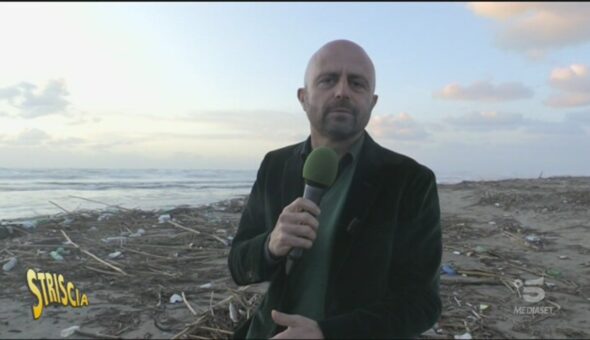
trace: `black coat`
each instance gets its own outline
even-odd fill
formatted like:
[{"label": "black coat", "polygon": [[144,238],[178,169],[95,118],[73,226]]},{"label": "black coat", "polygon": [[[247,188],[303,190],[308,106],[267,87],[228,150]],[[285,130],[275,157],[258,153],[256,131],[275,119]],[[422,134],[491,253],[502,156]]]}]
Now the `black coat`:
[{"label": "black coat", "polygon": [[[325,320],[317,320],[325,338],[375,338],[410,337],[420,335],[437,321],[441,312],[441,303],[439,295],[439,269],[442,251],[439,202],[435,177],[431,170],[408,157],[381,147],[366,134],[345,206],[336,232],[325,305]],[[265,239],[274,227],[283,208],[302,195],[304,186],[302,175],[303,160],[300,155],[304,142],[270,152],[264,157],[240,222],[228,259],[229,269],[234,280],[239,286],[271,280],[271,285],[262,303],[280,311],[281,290],[285,287],[285,261],[274,267],[268,265],[264,256]],[[244,338],[248,329],[251,318],[235,329],[234,338]]]}]

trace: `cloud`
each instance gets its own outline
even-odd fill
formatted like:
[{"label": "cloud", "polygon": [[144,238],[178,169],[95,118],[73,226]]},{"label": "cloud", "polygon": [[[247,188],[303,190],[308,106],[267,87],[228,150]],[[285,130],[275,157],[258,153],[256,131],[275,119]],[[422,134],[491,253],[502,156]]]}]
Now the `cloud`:
[{"label": "cloud", "polygon": [[554,69],[550,75],[549,82],[551,86],[560,92],[548,98],[545,102],[546,105],[557,108],[568,107],[573,107],[590,105],[590,72],[587,66],[582,64],[573,64],[567,67]]},{"label": "cloud", "polygon": [[533,97],[533,91],[522,84],[517,82],[509,82],[496,85],[493,84],[489,81],[479,81],[465,87],[456,83],[448,84],[440,91],[434,93],[433,96],[440,98],[452,100],[485,101],[506,101],[523,99]]},{"label": "cloud", "polygon": [[34,128],[32,129],[24,129],[19,133],[10,138],[4,137],[3,142],[7,145],[34,146],[38,146],[51,139],[51,137],[45,132],[39,129]]},{"label": "cloud", "polygon": [[215,124],[218,128],[214,130],[224,132],[211,132],[207,138],[215,138],[215,134],[222,138],[233,136],[242,135],[246,138],[259,138],[275,140],[280,139],[288,141],[298,141],[305,138],[309,133],[308,121],[306,116],[303,112],[295,114],[286,112],[262,110],[232,111],[228,110],[221,110],[217,111],[204,111],[194,112],[185,117],[181,117],[182,120],[207,124]]},{"label": "cloud", "polygon": [[25,118],[34,118],[51,114],[64,113],[69,103],[65,98],[68,94],[64,80],[50,80],[41,90],[36,85],[25,82],[5,88],[0,88],[0,101],[6,101],[13,107],[17,109],[16,115]]},{"label": "cloud", "polygon": [[453,116],[445,118],[444,121],[454,126],[482,130],[511,129],[517,128],[523,125],[525,121],[522,114],[504,113],[499,113],[491,111],[493,112],[473,112],[458,116]]},{"label": "cloud", "polygon": [[480,112],[472,112],[463,115],[448,117],[442,120],[455,128],[460,128],[474,130],[480,132],[492,132],[500,130],[515,130],[519,129],[532,134],[549,134],[574,135],[585,134],[585,132],[575,120],[580,120],[582,116],[572,116],[561,121],[545,121],[534,119],[525,118],[522,114],[516,113]]},{"label": "cloud", "polygon": [[590,126],[590,111],[581,111],[579,112],[571,112],[566,114],[565,120],[572,123],[577,124],[586,125]]},{"label": "cloud", "polygon": [[371,134],[378,138],[404,140],[418,140],[427,138],[429,135],[424,128],[417,123],[409,114],[403,112],[398,115],[373,115],[370,120],[367,129]]},{"label": "cloud", "polygon": [[590,41],[590,4],[581,2],[571,3],[530,2],[524,3],[471,2],[467,7],[477,15],[494,20],[497,25],[496,43],[502,48],[526,53],[533,57],[543,56],[548,50],[584,43]]}]

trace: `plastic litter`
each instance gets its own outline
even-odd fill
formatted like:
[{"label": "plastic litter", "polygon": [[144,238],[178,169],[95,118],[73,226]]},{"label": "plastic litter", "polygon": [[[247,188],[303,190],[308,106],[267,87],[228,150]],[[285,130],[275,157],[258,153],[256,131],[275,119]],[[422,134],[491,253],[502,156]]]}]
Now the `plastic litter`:
[{"label": "plastic litter", "polygon": [[445,274],[449,275],[450,276],[454,276],[458,275],[456,271],[451,265],[446,264],[441,267],[441,271]]},{"label": "plastic litter", "polygon": [[25,221],[21,222],[22,227],[26,228],[27,229],[32,229],[36,228],[38,223],[37,222],[36,220],[31,220],[29,221]]},{"label": "plastic litter", "polygon": [[183,300],[182,296],[181,296],[178,294],[173,294],[170,298],[170,303],[173,303],[182,302]]},{"label": "plastic litter", "polygon": [[453,251],[453,254],[457,255],[461,255],[461,252],[459,251]]},{"label": "plastic litter", "polygon": [[527,241],[536,243],[537,242],[541,241],[541,238],[536,235],[532,234],[531,235],[527,235],[525,238]]},{"label": "plastic litter", "polygon": [[202,288],[210,288],[212,287],[212,283],[205,283],[207,284],[203,284],[198,287]]},{"label": "plastic litter", "polygon": [[544,277],[541,277],[537,279],[530,279],[525,281],[525,285],[527,285],[542,286],[544,283]]},{"label": "plastic litter", "polygon": [[470,333],[468,332],[465,333],[461,335],[455,335],[454,338],[455,339],[469,340],[473,338],[472,337]]},{"label": "plastic litter", "polygon": [[11,257],[3,266],[3,270],[7,272],[13,269],[17,263],[17,258],[15,257]]},{"label": "plastic litter", "polygon": [[231,301],[229,304],[229,315],[232,322],[237,323],[239,320],[237,314],[238,314],[235,307]]},{"label": "plastic litter", "polygon": [[135,233],[129,235],[129,237],[139,237],[143,235],[144,233],[145,235],[145,230],[143,228],[139,228]]},{"label": "plastic litter", "polygon": [[123,253],[119,251],[115,251],[115,252],[108,254],[108,257],[112,259],[115,259],[121,256],[122,254]]},{"label": "plastic litter", "polygon": [[72,335],[78,330],[80,329],[80,327],[76,325],[77,326],[74,326],[64,329],[60,332],[61,337],[68,337]]},{"label": "plastic litter", "polygon": [[99,216],[97,220],[100,221],[107,220],[113,216],[113,213],[107,212],[105,213],[104,213],[100,215]]},{"label": "plastic litter", "polygon": [[559,277],[561,276],[561,272],[555,269],[547,269],[546,272],[549,276],[555,277]]},{"label": "plastic litter", "polygon": [[[496,222],[495,221],[491,221],[487,223],[491,225],[496,225]],[[467,332],[466,334],[468,334]]]},{"label": "plastic litter", "polygon": [[54,260],[58,261],[62,261],[65,259],[56,251],[52,251],[51,250],[50,255]]},{"label": "plastic litter", "polygon": [[171,216],[168,214],[162,214],[164,215],[160,215],[158,219],[158,223],[165,223],[171,220]]},{"label": "plastic litter", "polygon": [[479,307],[480,311],[483,311],[487,309],[488,307],[489,309],[489,305],[485,304],[480,304]]},{"label": "plastic litter", "polygon": [[559,259],[568,259],[570,258],[566,255],[563,255],[559,256]]},{"label": "plastic litter", "polygon": [[125,242],[127,241],[127,237],[123,236],[113,236],[115,237],[111,237],[103,238],[102,241],[106,243],[117,242]]},{"label": "plastic litter", "polygon": [[475,247],[474,250],[477,253],[485,253],[487,250],[488,249],[482,246],[479,245]]}]

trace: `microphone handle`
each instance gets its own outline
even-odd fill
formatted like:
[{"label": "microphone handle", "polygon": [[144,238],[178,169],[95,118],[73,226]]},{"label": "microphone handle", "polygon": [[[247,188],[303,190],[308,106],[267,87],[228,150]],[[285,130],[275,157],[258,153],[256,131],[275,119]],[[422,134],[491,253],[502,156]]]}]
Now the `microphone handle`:
[{"label": "microphone handle", "polygon": [[[310,184],[305,184],[304,192],[303,197],[310,200],[319,206],[323,195],[325,191],[325,188],[318,187],[309,185]],[[294,261],[298,260],[303,254],[303,248],[298,248],[296,247],[291,250],[288,255],[286,266],[286,271],[288,275],[294,262]]]}]

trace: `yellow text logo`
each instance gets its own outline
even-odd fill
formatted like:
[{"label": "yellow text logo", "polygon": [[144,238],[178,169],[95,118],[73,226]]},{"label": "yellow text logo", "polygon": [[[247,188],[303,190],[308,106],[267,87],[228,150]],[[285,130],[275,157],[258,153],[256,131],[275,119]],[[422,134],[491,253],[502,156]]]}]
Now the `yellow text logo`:
[{"label": "yellow text logo", "polygon": [[35,297],[38,302],[32,306],[33,316],[35,320],[39,319],[43,313],[43,308],[51,304],[70,306],[76,308],[88,305],[88,299],[86,294],[81,294],[72,282],[66,282],[62,274],[36,272],[32,269],[27,270],[27,278],[28,288]]}]

